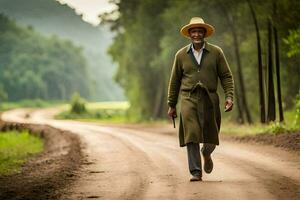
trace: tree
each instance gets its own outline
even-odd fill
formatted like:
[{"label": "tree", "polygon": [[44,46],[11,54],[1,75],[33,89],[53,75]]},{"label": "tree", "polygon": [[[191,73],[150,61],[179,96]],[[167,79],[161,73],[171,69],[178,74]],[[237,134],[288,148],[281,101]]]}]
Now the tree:
[{"label": "tree", "polygon": [[47,38],[34,31],[32,28],[24,28],[19,26],[14,22],[0,14],[0,23],[1,27],[0,32],[0,85],[3,85],[3,89],[7,96],[8,100],[13,101],[36,98],[43,99],[68,99],[72,93],[78,91],[85,97],[89,97],[90,93],[90,80],[86,65],[85,59],[82,53],[82,49],[73,45],[70,41],[60,39],[56,36]]},{"label": "tree", "polygon": [[163,27],[156,21],[160,21],[160,15],[167,5],[167,1],[162,2],[157,0],[155,1],[148,0],[144,1],[121,1],[117,3],[119,12],[121,17],[114,21],[107,20],[106,22],[111,24],[112,30],[115,30],[117,34],[114,42],[109,51],[114,61],[118,63],[119,67],[115,77],[117,81],[125,90],[125,92],[131,104],[129,111],[134,118],[143,119],[157,118],[165,116],[165,109],[161,106],[164,105],[165,85],[163,69],[161,65],[154,61],[159,53],[160,51],[160,44],[159,42],[163,32]]},{"label": "tree", "polygon": [[0,102],[2,102],[6,100],[7,100],[7,94],[4,90],[4,89],[3,85],[0,85]]},{"label": "tree", "polygon": [[[279,51],[278,33],[276,26],[276,25],[273,24],[274,41],[275,49],[275,64],[276,70],[277,88],[277,97],[278,101],[279,117],[279,121],[282,122],[284,121],[283,109],[282,105],[282,101],[281,84],[280,68]],[[273,14],[272,18],[277,15],[277,7],[275,2],[273,2]]]},{"label": "tree", "polygon": [[257,44],[257,48],[258,66],[258,71],[259,89],[259,99],[260,115],[260,119],[261,123],[265,123],[266,122],[266,118],[265,113],[266,115],[265,102],[264,83],[263,76],[262,57],[261,58],[262,53],[261,48],[261,42],[259,28],[255,11],[254,10],[251,0],[247,0],[247,2],[249,6],[254,23],[255,27]]},{"label": "tree", "polygon": [[240,122],[242,123],[244,122],[243,113],[244,112],[246,113],[246,117],[249,124],[253,123],[251,115],[247,101],[244,81],[242,67],[241,60],[238,37],[237,30],[235,26],[234,18],[232,14],[231,15],[232,11],[230,11],[228,7],[225,6],[222,2],[218,2],[222,9],[225,15],[225,18],[230,28],[229,28],[231,32],[233,40],[233,43],[234,51],[236,59],[237,72],[239,83],[239,88],[237,84],[235,86],[235,90],[236,96],[240,96],[241,100],[237,97],[238,110]]},{"label": "tree", "polygon": [[[113,59],[118,64],[118,68],[115,78],[124,90],[131,104],[130,115],[140,119],[146,119],[164,117],[166,112],[166,101],[167,85],[174,56],[177,50],[191,42],[182,37],[179,32],[180,27],[186,24],[191,17],[201,15],[205,21],[216,26],[216,34],[207,40],[223,48],[229,63],[235,73],[236,92],[238,108],[236,114],[240,120],[246,113],[247,121],[251,122],[259,114],[261,122],[266,123],[265,80],[264,68],[267,64],[265,45],[260,45],[267,43],[267,27],[264,23],[271,14],[273,0],[262,2],[257,0],[237,1],[229,1],[222,8],[218,6],[224,2],[218,0],[172,1],[166,1],[162,4],[156,0],[135,1],[115,0],[118,9],[111,14],[102,15],[104,22],[109,23],[116,36],[109,52]],[[274,19],[278,33],[278,52],[281,56],[280,64],[284,66],[281,70],[282,76],[288,84],[282,85],[282,99],[287,109],[293,105],[292,101],[298,92],[300,76],[299,68],[300,60],[297,56],[287,57],[286,52],[297,44],[288,45],[279,38],[285,37],[287,42],[291,42],[285,34],[289,30],[297,29],[300,20],[296,21],[299,17],[297,10],[300,4],[297,0],[278,0],[278,13]],[[244,105],[255,105],[248,108]],[[257,96],[259,98],[248,98]]]},{"label": "tree", "polygon": [[272,24],[271,19],[269,19],[268,24],[268,107],[267,120],[268,122],[273,121],[275,121],[276,117],[276,105],[274,88],[273,71],[273,48],[272,41],[273,43],[272,36]]}]

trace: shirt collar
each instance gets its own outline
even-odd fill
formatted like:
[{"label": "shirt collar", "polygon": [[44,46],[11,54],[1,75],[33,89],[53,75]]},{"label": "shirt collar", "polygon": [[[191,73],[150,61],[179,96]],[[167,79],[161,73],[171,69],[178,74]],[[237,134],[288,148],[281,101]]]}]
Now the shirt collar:
[{"label": "shirt collar", "polygon": [[[197,51],[195,50],[193,45],[191,43],[190,47],[193,52]],[[200,52],[204,50],[203,49],[205,48],[205,42],[200,50]]]},{"label": "shirt collar", "polygon": [[[203,51],[204,49],[208,51],[209,53],[209,44],[205,41],[203,47],[202,46]],[[188,51],[193,51],[194,48],[192,42],[188,47],[186,51],[188,53],[190,52]]]}]

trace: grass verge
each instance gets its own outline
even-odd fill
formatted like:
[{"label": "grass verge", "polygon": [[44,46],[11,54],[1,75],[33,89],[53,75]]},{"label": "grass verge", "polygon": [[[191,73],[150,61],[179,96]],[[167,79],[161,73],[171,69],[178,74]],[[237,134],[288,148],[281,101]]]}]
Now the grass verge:
[{"label": "grass verge", "polygon": [[[86,112],[78,114],[70,112],[72,106],[65,107],[66,111],[59,114],[54,118],[59,119],[69,119],[90,122],[105,123],[116,124],[120,124],[124,123],[129,124],[133,123],[134,124],[139,123],[151,125],[152,124],[163,124],[172,123],[167,118],[164,120],[156,120],[140,121],[129,117],[127,112],[129,107],[130,106],[128,102],[97,102],[93,103],[86,103]],[[234,121],[229,114],[225,115],[222,121],[221,131],[223,134],[230,135],[242,136],[247,135],[255,135],[264,133],[271,134],[275,134],[295,132],[300,132],[300,124],[297,124],[297,109],[295,108],[284,112],[285,123],[274,122],[267,124],[262,124],[257,122],[251,125],[245,124],[241,125],[233,122]],[[178,124],[178,120],[176,123]]]},{"label": "grass verge", "polygon": [[65,104],[65,102],[57,101],[46,101],[38,99],[35,99],[31,100],[24,100],[17,102],[1,102],[0,107],[0,111],[5,111],[18,108],[42,108],[55,106],[63,104]]},{"label": "grass verge", "polygon": [[130,122],[130,118],[129,120],[127,116],[127,111],[129,107],[129,103],[127,102],[93,102],[91,103],[86,103],[86,112],[79,113],[75,113],[71,112],[71,106],[66,107],[66,111],[62,112],[55,116],[55,119],[69,119],[83,121],[91,122],[108,123],[125,123]]},{"label": "grass verge", "polygon": [[28,131],[16,132],[18,131],[9,131],[7,132],[0,132],[0,175],[8,175],[19,172],[21,167],[29,157],[42,151],[44,147],[43,140],[35,136],[29,134]]},{"label": "grass verge", "polygon": [[290,110],[285,112],[284,115],[284,119],[285,119],[283,123],[276,122],[272,122],[268,124],[255,123],[250,125],[248,124],[242,124],[244,125],[234,123],[229,121],[225,119],[222,123],[221,132],[224,134],[228,135],[243,136],[248,135],[269,134],[273,134],[275,135],[285,133],[300,132],[300,124],[298,123],[296,109],[292,109]]}]

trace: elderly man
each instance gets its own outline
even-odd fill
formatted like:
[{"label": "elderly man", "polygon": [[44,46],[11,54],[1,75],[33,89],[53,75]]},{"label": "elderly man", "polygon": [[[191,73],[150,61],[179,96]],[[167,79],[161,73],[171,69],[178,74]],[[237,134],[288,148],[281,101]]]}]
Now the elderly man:
[{"label": "elderly man", "polygon": [[221,116],[219,104],[219,97],[217,93],[218,77],[225,93],[225,112],[232,110],[233,104],[233,95],[234,87],[232,74],[223,52],[221,48],[205,41],[204,38],[211,36],[215,31],[214,27],[204,22],[202,18],[198,17],[193,17],[188,24],[182,27],[180,32],[185,37],[191,40],[192,43],[182,48],[176,53],[168,88],[168,103],[169,109],[167,114],[171,117],[177,117],[176,106],[180,92],[180,109],[179,141],[181,147],[187,146],[189,170],[192,176],[190,181],[202,181],[202,172],[200,150],[199,143],[203,143],[201,150],[204,162],[204,172],[211,173],[213,165],[211,154],[219,143],[218,133],[219,133],[221,121]]}]

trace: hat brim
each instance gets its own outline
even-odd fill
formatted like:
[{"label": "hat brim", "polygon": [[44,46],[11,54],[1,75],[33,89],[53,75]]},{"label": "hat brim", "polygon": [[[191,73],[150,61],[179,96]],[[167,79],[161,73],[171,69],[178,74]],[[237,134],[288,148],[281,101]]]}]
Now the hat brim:
[{"label": "hat brim", "polygon": [[198,23],[194,23],[196,24],[189,24],[182,27],[180,31],[183,36],[187,38],[190,38],[189,31],[189,29],[194,28],[204,28],[206,29],[206,33],[204,37],[208,37],[212,35],[215,31],[214,27],[208,24]]}]

